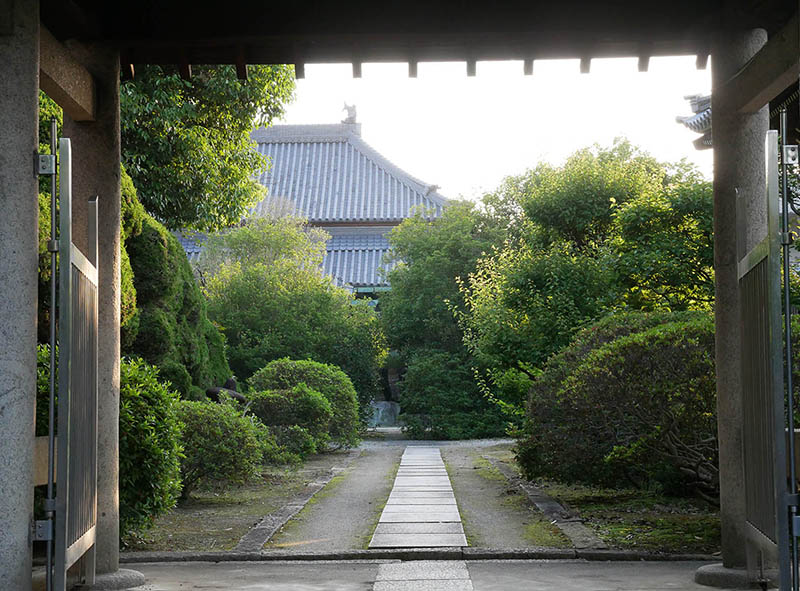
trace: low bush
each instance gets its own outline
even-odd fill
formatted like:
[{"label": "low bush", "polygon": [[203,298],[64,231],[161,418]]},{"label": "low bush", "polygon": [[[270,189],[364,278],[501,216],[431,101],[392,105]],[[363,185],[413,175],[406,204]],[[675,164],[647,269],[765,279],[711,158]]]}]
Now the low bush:
[{"label": "low bush", "polygon": [[280,451],[292,457],[296,457],[301,460],[305,459],[309,456],[325,449],[324,447],[318,447],[316,439],[309,430],[298,425],[286,425],[271,428],[277,443]]},{"label": "low bush", "polygon": [[358,404],[354,387],[347,375],[338,367],[309,360],[293,360],[285,358],[271,362],[252,376],[249,381],[251,389],[257,391],[291,390],[301,384],[322,394],[330,404],[332,414],[329,432],[331,439],[337,446],[350,447],[357,445],[359,441],[358,432],[359,427]]},{"label": "low bush", "polygon": [[461,439],[487,437],[502,435],[506,426],[502,410],[483,396],[478,388],[468,359],[455,353],[431,350],[420,350],[410,357],[405,377],[400,386],[401,419],[409,436],[416,439]]},{"label": "low bush", "polygon": [[181,492],[180,466],[181,448],[181,427],[177,415],[178,394],[161,382],[156,368],[139,359],[123,359],[120,368],[119,452],[120,472],[120,533],[125,535],[141,530],[150,524],[155,517],[165,513],[175,505]]},{"label": "low bush", "polygon": [[333,413],[331,405],[327,398],[319,392],[310,388],[305,383],[301,383],[288,390],[256,392],[249,395],[249,410],[276,433],[275,427],[285,428],[295,426],[302,428],[311,437],[313,444],[313,450],[308,453],[313,453],[318,449],[323,450],[330,439],[329,430]]},{"label": "low bush", "polygon": [[253,417],[246,417],[231,404],[182,400],[177,404],[178,416],[184,425],[182,442],[184,449],[184,456],[181,462],[181,472],[183,480],[183,498],[187,498],[190,492],[200,484],[225,483],[241,484],[257,474],[263,455],[267,429]]},{"label": "low bush", "polygon": [[[123,536],[137,533],[147,527],[156,517],[165,513],[175,505],[181,490],[180,466],[181,448],[181,426],[177,416],[177,394],[169,389],[160,379],[156,368],[137,358],[131,359],[123,358],[120,365],[119,454],[119,495],[120,531]],[[37,348],[37,383],[36,436],[48,435],[49,391],[49,346],[40,344]]]},{"label": "low bush", "polygon": [[568,482],[613,485],[625,480],[639,487],[656,485],[670,492],[682,492],[689,488],[710,499],[718,493],[714,356],[714,328],[710,313],[677,315],[633,316],[606,320],[583,331],[566,351],[550,360],[532,389],[528,409],[527,437],[518,445],[518,461],[528,477],[547,476]]}]

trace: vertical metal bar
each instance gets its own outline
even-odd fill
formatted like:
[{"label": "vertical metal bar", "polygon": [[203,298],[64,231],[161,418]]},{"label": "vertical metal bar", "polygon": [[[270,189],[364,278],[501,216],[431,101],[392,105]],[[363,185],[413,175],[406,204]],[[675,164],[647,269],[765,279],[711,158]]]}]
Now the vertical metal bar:
[{"label": "vertical metal bar", "polygon": [[[787,406],[789,472],[789,494],[797,493],[795,460],[793,383],[792,368],[792,338],[791,315],[790,286],[790,255],[788,193],[788,178],[789,168],[784,154],[781,153],[781,226],[784,287],[783,291],[784,303],[784,333],[785,345],[784,349],[785,357],[784,365]],[[792,589],[796,591],[800,588],[800,581],[798,577],[798,555],[796,539],[791,531],[788,539],[791,557]],[[786,146],[788,142],[787,138],[788,130],[786,109],[782,108],[780,112],[780,124],[781,146]],[[784,519],[789,518],[792,524],[797,514],[797,507],[791,503],[788,517],[783,508],[781,512]]]},{"label": "vertical metal bar", "polygon": [[72,221],[71,206],[72,193],[71,178],[71,144],[69,138],[60,138],[59,143],[60,172],[59,177],[59,280],[60,284],[59,317],[59,374],[58,449],[58,493],[56,499],[55,555],[55,576],[54,583],[55,591],[64,591],[66,587],[66,551],[69,544],[67,538],[67,529],[69,521],[69,503],[70,480],[73,476],[70,472],[70,440],[71,372],[72,296],[71,225]]},{"label": "vertical metal bar", "polygon": [[[46,501],[46,516],[50,523],[51,532],[53,531],[54,505],[55,455],[55,387],[56,365],[56,342],[57,286],[56,276],[57,268],[57,251],[53,246],[57,238],[56,215],[57,208],[56,195],[57,189],[56,166],[51,178],[50,213],[51,228],[49,248],[51,255],[50,304],[49,332],[50,356],[48,427],[48,477]],[[53,591],[53,535],[47,542],[46,550],[47,554],[46,591]],[[57,120],[54,116],[51,120],[51,155],[57,159]]]}]

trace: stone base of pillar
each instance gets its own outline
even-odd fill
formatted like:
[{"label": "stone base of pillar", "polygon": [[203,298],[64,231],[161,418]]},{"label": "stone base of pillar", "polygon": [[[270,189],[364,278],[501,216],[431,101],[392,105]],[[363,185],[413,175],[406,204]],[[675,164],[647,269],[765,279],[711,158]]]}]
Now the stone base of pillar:
[{"label": "stone base of pillar", "polygon": [[136,588],[145,584],[145,578],[143,574],[137,571],[128,569],[120,569],[115,572],[96,575],[95,584],[90,586],[81,586],[77,588],[81,591],[116,591]]},{"label": "stone base of pillar", "polygon": [[[717,588],[730,589],[741,589],[741,590],[758,588],[761,586],[751,581],[747,570],[743,568],[725,568],[721,562],[700,567],[695,573],[695,583]],[[765,575],[768,581],[768,588],[778,588],[778,575],[777,571],[766,571]]]}]

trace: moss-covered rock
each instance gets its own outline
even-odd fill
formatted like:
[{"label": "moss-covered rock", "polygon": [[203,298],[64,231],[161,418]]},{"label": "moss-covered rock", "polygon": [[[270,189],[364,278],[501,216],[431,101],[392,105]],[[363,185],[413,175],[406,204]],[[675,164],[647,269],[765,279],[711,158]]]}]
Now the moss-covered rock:
[{"label": "moss-covered rock", "polygon": [[134,338],[123,344],[125,354],[135,354],[158,366],[162,377],[167,380],[186,398],[201,399],[206,388],[223,383],[231,374],[225,355],[223,339],[217,328],[208,320],[205,303],[180,243],[161,224],[138,207],[135,198],[126,207],[133,215],[123,218],[124,232],[129,233],[126,243],[132,271],[137,310],[137,330]]}]

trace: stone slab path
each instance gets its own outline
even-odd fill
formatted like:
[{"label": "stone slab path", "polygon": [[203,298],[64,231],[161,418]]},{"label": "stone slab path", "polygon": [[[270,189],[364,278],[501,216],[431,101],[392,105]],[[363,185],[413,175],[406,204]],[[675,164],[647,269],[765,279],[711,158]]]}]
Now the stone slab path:
[{"label": "stone slab path", "polygon": [[463,547],[467,544],[453,490],[438,447],[418,446],[408,446],[404,451],[393,487],[369,546],[371,548]]}]

